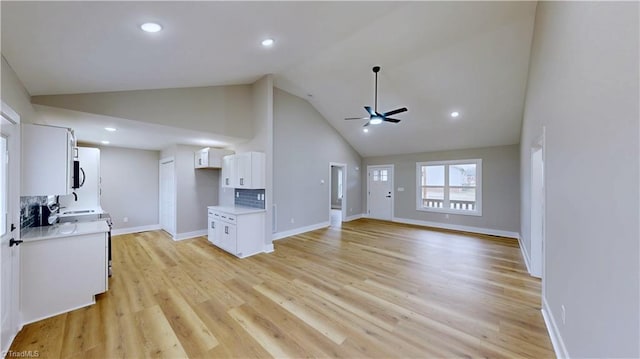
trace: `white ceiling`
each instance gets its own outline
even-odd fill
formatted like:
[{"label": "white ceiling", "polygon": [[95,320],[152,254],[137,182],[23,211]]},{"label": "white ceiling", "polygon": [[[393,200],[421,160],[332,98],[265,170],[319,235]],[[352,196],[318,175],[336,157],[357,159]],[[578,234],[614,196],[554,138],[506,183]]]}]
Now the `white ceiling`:
[{"label": "white ceiling", "polygon": [[[116,117],[93,114],[39,105],[34,105],[39,118],[43,124],[59,126],[71,128],[81,142],[89,144],[104,145],[101,141],[108,141],[109,146],[123,147],[150,150],[160,150],[175,144],[180,144],[204,147],[224,147],[245,142],[247,139],[222,136],[212,133],[125,119]],[[108,132],[105,127],[116,128],[116,132]]]},{"label": "white ceiling", "polygon": [[[518,144],[535,10],[535,2],[54,2],[2,2],[2,53],[32,95],[74,93],[251,83],[266,73],[273,73],[278,87],[308,99],[362,156],[370,156],[511,144]],[[367,135],[360,130],[365,121],[344,121],[343,117],[364,116],[364,105],[373,105],[373,74],[370,68],[376,64],[382,67],[379,78],[379,112],[406,105],[410,111],[398,116],[402,123],[375,125]],[[144,34],[136,26],[147,21],[158,21],[165,29],[157,34]],[[267,36],[276,39],[274,48],[264,49],[258,43]],[[454,120],[447,115],[455,109],[462,115]]]}]

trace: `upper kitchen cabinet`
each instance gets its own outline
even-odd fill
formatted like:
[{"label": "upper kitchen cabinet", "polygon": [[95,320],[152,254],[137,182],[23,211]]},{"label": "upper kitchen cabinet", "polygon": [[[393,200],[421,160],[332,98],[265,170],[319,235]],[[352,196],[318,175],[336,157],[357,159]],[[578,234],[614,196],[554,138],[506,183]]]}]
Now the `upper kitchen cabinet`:
[{"label": "upper kitchen cabinet", "polygon": [[233,151],[226,150],[222,149],[209,148],[205,148],[194,153],[194,168],[222,168],[223,157],[227,155],[233,154]]},{"label": "upper kitchen cabinet", "polygon": [[74,162],[76,147],[76,141],[73,131],[67,128],[41,125],[22,124],[22,161],[22,180],[21,195],[26,196],[59,195],[71,194],[73,190]]},{"label": "upper kitchen cabinet", "polygon": [[225,187],[245,189],[261,189],[265,188],[265,154],[260,152],[247,152],[223,157],[222,180],[222,186]]}]

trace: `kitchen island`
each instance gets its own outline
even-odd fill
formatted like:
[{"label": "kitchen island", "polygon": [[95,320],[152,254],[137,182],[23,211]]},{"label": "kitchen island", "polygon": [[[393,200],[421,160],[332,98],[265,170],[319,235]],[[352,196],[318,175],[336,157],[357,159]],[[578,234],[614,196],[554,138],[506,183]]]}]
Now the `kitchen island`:
[{"label": "kitchen island", "polygon": [[21,246],[21,310],[24,324],[29,323],[94,304],[96,295],[104,292],[108,289],[107,246],[109,227],[105,221],[91,221],[85,222],[57,224],[50,226],[27,228],[22,231],[21,237],[24,242]]},{"label": "kitchen island", "polygon": [[238,257],[243,258],[263,252],[264,248],[265,209],[237,206],[208,206],[208,240],[214,245]]}]

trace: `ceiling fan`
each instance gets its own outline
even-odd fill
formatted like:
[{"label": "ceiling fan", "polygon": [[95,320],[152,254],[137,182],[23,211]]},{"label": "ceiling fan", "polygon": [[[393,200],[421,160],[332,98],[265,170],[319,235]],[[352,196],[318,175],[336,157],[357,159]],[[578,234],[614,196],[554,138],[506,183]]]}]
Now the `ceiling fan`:
[{"label": "ceiling fan", "polygon": [[372,70],[375,74],[375,102],[373,110],[370,106],[363,106],[369,115],[370,116],[360,117],[345,118],[345,120],[368,120],[363,127],[366,127],[370,125],[376,125],[385,122],[397,123],[401,120],[393,118],[387,116],[391,116],[408,111],[406,107],[399,108],[388,112],[380,113],[377,110],[377,103],[378,73],[380,70],[380,66],[374,66]]}]

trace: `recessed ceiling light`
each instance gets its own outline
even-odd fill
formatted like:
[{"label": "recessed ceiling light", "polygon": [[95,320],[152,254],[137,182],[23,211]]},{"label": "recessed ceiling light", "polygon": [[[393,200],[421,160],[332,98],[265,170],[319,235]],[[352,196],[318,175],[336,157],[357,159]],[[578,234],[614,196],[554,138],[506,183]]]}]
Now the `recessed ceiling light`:
[{"label": "recessed ceiling light", "polygon": [[458,117],[459,116],[459,112],[455,111],[453,112],[451,112],[450,116],[454,118]]},{"label": "recessed ceiling light", "polygon": [[110,141],[101,141],[101,143],[106,145],[110,144]]},{"label": "recessed ceiling light", "polygon": [[152,22],[147,22],[149,23],[145,23],[140,26],[141,29],[146,32],[153,33],[158,32],[162,30],[162,26],[160,24]]},{"label": "recessed ceiling light", "polygon": [[267,38],[261,42],[262,46],[266,47],[270,47],[274,44],[274,40],[270,38]]},{"label": "recessed ceiling light", "polygon": [[364,133],[368,133],[369,131],[369,129],[368,128],[364,128],[363,131]]},{"label": "recessed ceiling light", "polygon": [[116,130],[116,128],[110,127],[105,127],[104,129],[107,131],[111,132],[115,132]]}]

